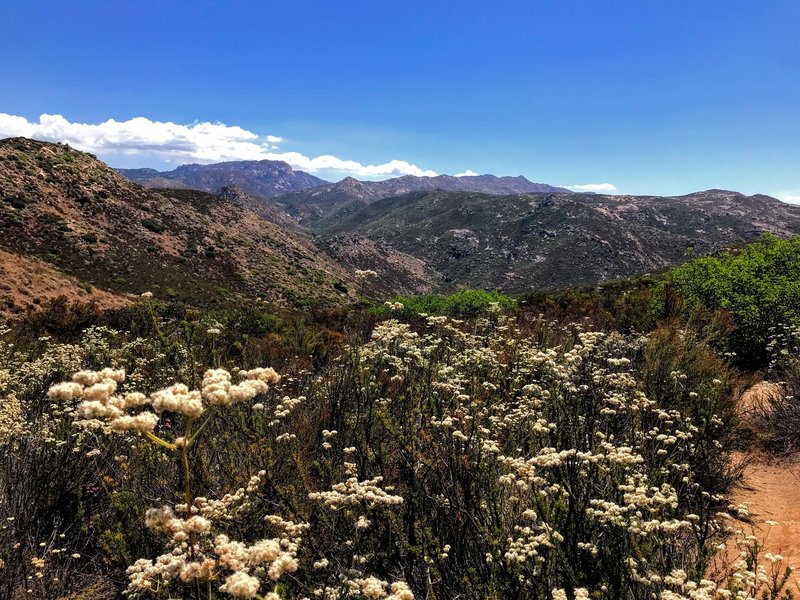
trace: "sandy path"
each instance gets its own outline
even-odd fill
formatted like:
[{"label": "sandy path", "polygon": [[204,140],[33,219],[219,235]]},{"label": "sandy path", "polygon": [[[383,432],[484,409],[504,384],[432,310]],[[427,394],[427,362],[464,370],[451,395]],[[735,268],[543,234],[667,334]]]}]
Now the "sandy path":
[{"label": "sandy path", "polygon": [[[747,504],[749,508],[759,539],[764,539],[764,551],[782,555],[784,559],[784,565],[792,565],[798,567],[794,580],[800,583],[800,462],[771,460],[765,456],[755,456],[745,470],[742,487],[731,496],[732,504]],[[778,397],[783,391],[776,384],[762,382],[754,386],[743,395],[738,404],[738,409],[742,418],[746,421],[750,411],[768,404],[772,398]],[[778,525],[768,526],[764,521],[776,521]],[[742,456],[734,456],[734,460],[740,460]]]},{"label": "sandy path", "polygon": [[[753,461],[747,468],[744,477],[745,488],[734,494],[732,500],[735,504],[744,503],[750,505],[750,511],[761,537],[766,535],[765,550],[782,555],[787,564],[800,567],[800,464],[796,463],[767,464]],[[771,526],[764,524],[766,520],[776,521],[779,525]]]}]

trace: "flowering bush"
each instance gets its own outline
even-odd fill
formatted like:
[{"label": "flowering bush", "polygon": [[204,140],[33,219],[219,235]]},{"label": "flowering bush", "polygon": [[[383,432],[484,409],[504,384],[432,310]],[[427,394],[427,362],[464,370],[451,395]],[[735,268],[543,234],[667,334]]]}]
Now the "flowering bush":
[{"label": "flowering bush", "polygon": [[[383,321],[332,358],[282,355],[281,372],[259,367],[262,347],[236,335],[234,325],[187,315],[178,322],[152,312],[153,326],[146,338],[93,329],[74,345],[42,340],[26,354],[2,345],[5,371],[0,372],[0,420],[5,463],[0,475],[0,516],[10,524],[0,531],[0,555],[8,598],[28,590],[47,599],[103,582],[126,580],[128,596],[146,598],[457,598],[754,598],[767,589],[779,595],[787,582],[762,570],[775,563],[748,540],[729,564],[719,562],[740,510],[729,506],[725,494],[735,477],[727,454],[732,433],[732,371],[689,331],[660,329],[647,336],[592,332],[527,316],[515,322],[497,304],[469,323],[442,316]],[[17,482],[48,464],[58,465],[53,482],[39,476],[29,492]],[[64,493],[72,494],[71,511],[63,511]]]}]

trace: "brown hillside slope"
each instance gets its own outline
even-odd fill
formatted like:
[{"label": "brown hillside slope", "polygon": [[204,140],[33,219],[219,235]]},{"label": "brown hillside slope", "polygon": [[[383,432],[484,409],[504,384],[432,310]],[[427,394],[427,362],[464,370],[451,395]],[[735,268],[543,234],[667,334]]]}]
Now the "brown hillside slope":
[{"label": "brown hillside slope", "polygon": [[195,302],[212,302],[221,298],[264,299],[284,306],[308,302],[335,303],[347,298],[333,287],[339,281],[350,283],[348,272],[321,252],[307,238],[260,217],[245,208],[205,192],[178,190],[155,192],[133,184],[94,157],[63,145],[13,138],[0,141],[0,249],[25,257],[42,259],[66,275],[112,292],[138,294],[145,291]]},{"label": "brown hillside slope", "polygon": [[[437,190],[386,198],[368,204],[353,202],[312,222],[301,221],[318,234],[336,259],[355,268],[376,268],[353,261],[350,245],[362,246],[364,237],[387,252],[397,252],[418,260],[425,278],[419,288],[446,292],[464,288],[494,289],[507,293],[522,293],[534,290],[589,285],[656,272],[685,261],[758,239],[764,232],[786,237],[800,234],[800,208],[766,196],[750,196],[722,190],[711,190],[678,197],[630,196],[606,196],[582,194],[519,194],[503,196]],[[294,198],[312,196],[314,189],[294,194]],[[396,280],[414,282],[402,270]]]},{"label": "brown hillside slope", "polygon": [[21,256],[0,250],[0,313],[9,315],[34,309],[50,300],[63,296],[70,302],[94,303],[103,308],[119,307],[129,302],[129,298],[84,284],[76,278],[63,274],[46,262]]}]

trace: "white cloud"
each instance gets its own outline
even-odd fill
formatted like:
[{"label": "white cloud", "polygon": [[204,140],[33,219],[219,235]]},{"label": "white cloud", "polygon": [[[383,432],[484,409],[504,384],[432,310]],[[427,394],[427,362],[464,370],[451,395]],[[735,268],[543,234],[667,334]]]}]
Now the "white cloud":
[{"label": "white cloud", "polygon": [[788,190],[786,191],[780,192],[775,196],[780,200],[787,203],[800,204],[800,190]]},{"label": "white cloud", "polygon": [[573,191],[578,192],[610,193],[613,193],[617,191],[617,187],[610,183],[597,183],[593,184],[581,184],[562,186]]},{"label": "white cloud", "polygon": [[479,174],[469,169],[465,171],[454,175],[456,177],[467,177],[478,176]]},{"label": "white cloud", "polygon": [[75,148],[97,154],[106,160],[119,156],[137,156],[175,163],[195,162],[208,163],[232,160],[282,160],[299,169],[311,172],[335,172],[364,178],[387,177],[404,175],[435,176],[435,171],[425,170],[404,160],[393,160],[383,164],[369,165],[328,155],[309,157],[297,152],[276,152],[276,143],[286,141],[281,137],[269,135],[261,136],[237,126],[230,126],[220,123],[198,122],[188,125],[155,121],[140,116],[126,121],[108,120],[98,124],[73,123],[60,115],[41,115],[38,122],[28,120],[24,117],[0,113],[0,137],[22,136],[46,141],[67,143]]}]

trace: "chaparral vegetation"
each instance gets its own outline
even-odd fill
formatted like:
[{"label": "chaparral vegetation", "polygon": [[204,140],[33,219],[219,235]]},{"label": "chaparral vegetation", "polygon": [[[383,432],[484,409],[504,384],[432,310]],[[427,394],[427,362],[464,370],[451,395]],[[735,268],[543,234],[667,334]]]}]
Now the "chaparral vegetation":
[{"label": "chaparral vegetation", "polygon": [[[747,449],[795,452],[800,410],[794,397],[800,336],[799,242],[769,238],[738,251],[694,261],[656,278],[515,298],[487,292],[461,292],[453,296],[397,297],[385,303],[368,297],[371,271],[361,271],[358,303],[341,309],[271,310],[264,305],[199,307],[176,301],[164,302],[147,293],[130,305],[104,310],[58,301],[17,318],[0,331],[0,597],[59,599],[431,599],[791,599],[793,570],[762,538],[763,522],[731,500]],[[759,428],[740,421],[736,399],[759,376],[789,382]]]}]

